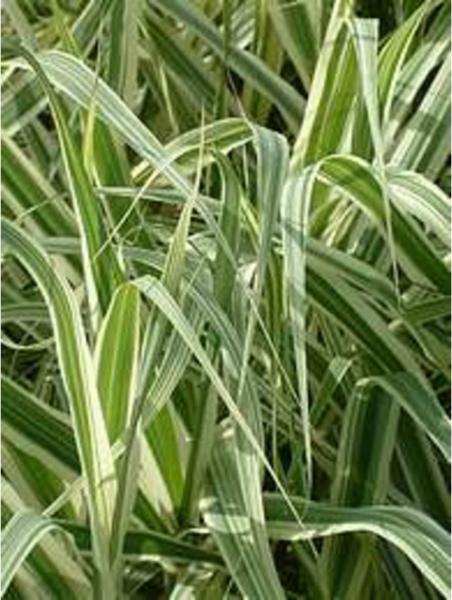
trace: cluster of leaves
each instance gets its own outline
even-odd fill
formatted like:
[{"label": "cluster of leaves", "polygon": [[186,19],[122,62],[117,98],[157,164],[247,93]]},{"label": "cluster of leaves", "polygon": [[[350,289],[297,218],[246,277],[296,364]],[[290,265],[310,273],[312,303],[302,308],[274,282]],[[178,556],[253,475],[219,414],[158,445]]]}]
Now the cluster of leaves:
[{"label": "cluster of leaves", "polygon": [[450,202],[448,198],[450,143],[450,3],[446,0],[398,0],[383,2],[340,0],[8,0],[3,3],[2,89],[2,520],[2,593],[8,598],[247,598],[258,600],[296,599],[447,598],[450,588],[449,473],[451,428],[446,408],[450,387]]}]

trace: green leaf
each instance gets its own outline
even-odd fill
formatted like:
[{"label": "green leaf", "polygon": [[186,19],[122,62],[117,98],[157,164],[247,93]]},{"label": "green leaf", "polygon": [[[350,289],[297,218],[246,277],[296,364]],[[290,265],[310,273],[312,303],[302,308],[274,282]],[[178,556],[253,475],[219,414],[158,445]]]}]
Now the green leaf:
[{"label": "green leaf", "polygon": [[[349,117],[352,103],[357,91],[357,63],[349,29],[346,22],[333,14],[317,61],[304,118],[294,146],[292,161],[292,167],[295,172],[333,152],[339,151]],[[334,102],[330,101],[334,96]]]},{"label": "green leaf", "polygon": [[297,178],[291,177],[286,181],[281,206],[282,237],[284,268],[284,285],[292,328],[292,340],[296,364],[297,383],[303,424],[303,434],[306,457],[307,475],[308,490],[312,484],[312,460],[311,453],[307,363],[306,352],[306,319],[307,305],[306,282],[306,262],[307,252],[306,247],[308,235],[308,218],[312,193],[312,188],[315,184],[316,172],[312,171],[304,177]]},{"label": "green leaf", "polygon": [[110,306],[103,322],[97,340],[96,361],[97,385],[111,444],[117,440],[124,430],[129,422],[136,391],[135,389],[138,363],[139,335],[139,295],[135,287],[129,284],[125,284],[118,288],[113,297]]},{"label": "green leaf", "polygon": [[[218,554],[201,548],[173,537],[149,530],[144,531],[136,530],[129,530],[126,535],[124,547],[124,555],[130,561],[171,561],[182,564],[195,562],[199,564],[212,565],[222,567],[222,561]],[[90,530],[82,525],[73,522],[56,520],[59,526],[63,528],[74,536],[77,545],[81,550],[88,551],[92,550]]]},{"label": "green leaf", "polygon": [[247,491],[240,476],[240,462],[246,462],[246,455],[241,451],[232,428],[225,428],[215,447],[211,469],[214,495],[203,498],[201,508],[205,521],[217,542],[230,572],[244,596],[260,598],[285,598],[267,543],[262,546],[262,536],[265,526],[263,519],[256,520],[250,511],[246,497]]},{"label": "green leaf", "polygon": [[1,596],[3,597],[17,571],[30,553],[43,537],[58,527],[49,519],[43,517],[30,510],[25,510],[15,514],[9,521],[2,533],[1,540],[2,577]]},{"label": "green leaf", "polygon": [[[377,225],[383,234],[385,230],[385,214],[382,184],[376,172],[367,164],[356,157],[348,156],[333,156],[323,160],[318,169],[318,177],[330,186],[337,186],[336,189],[340,189],[368,215]],[[448,293],[450,275],[448,270],[441,260],[431,243],[414,222],[395,207],[391,206],[391,221],[394,240],[400,253],[398,257],[404,267],[424,281],[429,281],[431,285],[444,293]]]},{"label": "green leaf", "polygon": [[137,89],[138,45],[139,38],[138,33],[142,0],[117,0],[114,4],[111,16],[111,36],[109,48],[109,68],[108,81],[111,87],[123,98],[127,105],[132,107],[135,99]]},{"label": "green leaf", "polygon": [[[377,504],[384,501],[388,490],[391,461],[396,436],[399,412],[399,408],[392,398],[373,386],[373,382],[363,382],[357,385],[345,412],[331,492],[331,504],[336,505],[355,506]],[[323,566],[328,568],[328,577],[331,593],[346,598],[362,593],[367,572],[369,568],[370,549],[366,541],[356,540],[351,541],[340,538],[333,538],[326,544],[322,554]]]},{"label": "green leaf", "polygon": [[266,496],[265,502],[269,533],[272,538],[293,541],[356,532],[368,532],[379,536],[393,544],[405,554],[440,592],[444,597],[448,598],[450,586],[450,561],[449,557],[450,535],[426,515],[409,507],[385,506],[363,506],[355,508],[339,507],[317,503],[307,503],[301,499],[293,499],[304,516],[302,530],[288,515],[283,500],[276,494]]},{"label": "green leaf", "polygon": [[70,423],[64,414],[50,407],[39,401],[17,383],[2,374],[2,385],[1,389],[3,402],[2,417],[5,437],[24,451],[29,453],[38,458],[44,463],[63,476],[72,476],[79,471],[80,467],[77,448]]},{"label": "green leaf", "polygon": [[90,513],[95,543],[96,563],[105,582],[108,576],[106,549],[112,526],[112,504],[116,491],[114,467],[106,429],[96,385],[91,354],[87,344],[76,302],[73,293],[64,279],[54,269],[48,257],[27,235],[14,225],[4,220],[2,224],[3,243],[9,253],[17,257],[30,272],[40,288],[49,309],[55,337],[58,360],[66,391],[69,399],[82,469],[88,484]]},{"label": "green leaf", "polygon": [[283,0],[270,0],[269,5],[269,11],[280,41],[289,55],[301,79],[306,90],[309,90],[318,54],[322,36],[322,27],[324,19],[325,7],[317,0],[286,4]]},{"label": "green leaf", "polygon": [[33,67],[48,97],[58,129],[65,167],[69,183],[82,242],[84,268],[86,273],[87,289],[92,319],[96,322],[100,314],[105,311],[114,290],[122,278],[117,261],[111,246],[103,247],[106,234],[99,210],[99,206],[80,159],[79,153],[70,132],[63,105],[55,93],[39,63],[32,55],[25,50],[21,50],[22,54]]},{"label": "green leaf", "polygon": [[[238,73],[241,77],[245,78],[259,91],[277,105],[290,127],[296,129],[301,118],[304,105],[303,98],[286,82],[271,71],[265,64],[252,54],[231,45],[225,58],[227,65]],[[197,34],[216,55],[223,57],[223,41],[221,35],[205,15],[192,4],[188,4],[179,0],[170,0],[163,2],[159,0],[151,0],[151,4],[183,22]]]}]

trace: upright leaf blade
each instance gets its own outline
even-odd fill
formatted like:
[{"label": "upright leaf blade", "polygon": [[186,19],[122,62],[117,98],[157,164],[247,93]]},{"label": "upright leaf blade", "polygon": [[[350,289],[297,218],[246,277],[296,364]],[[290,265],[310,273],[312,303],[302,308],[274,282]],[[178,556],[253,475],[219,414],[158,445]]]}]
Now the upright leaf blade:
[{"label": "upright leaf blade", "polygon": [[76,302],[73,293],[66,282],[53,268],[47,256],[27,235],[14,225],[4,220],[2,224],[2,239],[6,250],[14,255],[29,270],[39,287],[48,306],[54,331],[58,358],[65,387],[68,395],[82,468],[88,484],[90,513],[93,530],[96,562],[107,592],[109,588],[107,548],[112,526],[112,513],[116,487],[113,460],[95,381],[92,358],[87,344]]}]

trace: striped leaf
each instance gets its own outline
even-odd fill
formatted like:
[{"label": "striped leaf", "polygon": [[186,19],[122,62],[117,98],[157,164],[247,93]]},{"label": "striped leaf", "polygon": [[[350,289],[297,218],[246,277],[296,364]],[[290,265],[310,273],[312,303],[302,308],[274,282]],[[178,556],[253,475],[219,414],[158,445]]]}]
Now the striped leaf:
[{"label": "striped leaf", "polygon": [[105,423],[103,419],[100,401],[96,387],[92,359],[86,340],[74,295],[65,281],[52,267],[50,260],[43,252],[25,233],[9,222],[3,220],[2,228],[3,243],[9,252],[19,259],[30,272],[39,286],[50,312],[60,367],[70,404],[82,469],[88,483],[90,509],[95,545],[96,562],[104,583],[108,578],[108,568],[106,551],[112,525],[112,505],[115,493],[115,477],[113,463]]}]

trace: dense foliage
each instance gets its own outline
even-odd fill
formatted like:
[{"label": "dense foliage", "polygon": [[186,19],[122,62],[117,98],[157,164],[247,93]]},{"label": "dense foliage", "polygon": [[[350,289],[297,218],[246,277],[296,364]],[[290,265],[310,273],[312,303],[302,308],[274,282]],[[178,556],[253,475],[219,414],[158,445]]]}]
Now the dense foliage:
[{"label": "dense foliage", "polygon": [[450,423],[447,413],[450,390],[450,47],[450,2],[443,0],[187,0],[10,0],[3,2],[2,103],[2,594],[11,599],[217,598],[349,600],[380,598],[431,600],[450,595],[449,485]]}]

